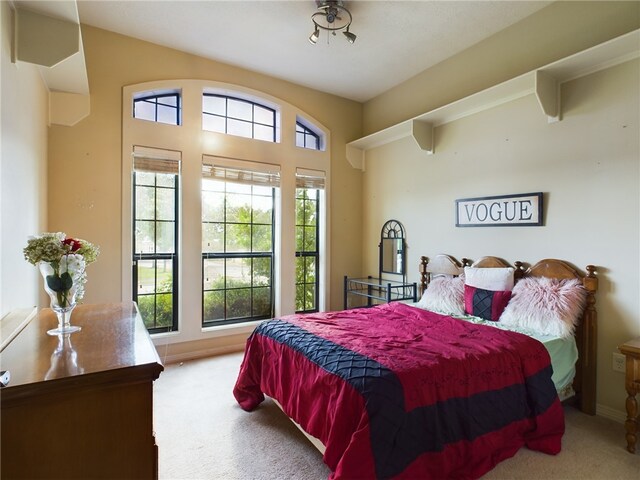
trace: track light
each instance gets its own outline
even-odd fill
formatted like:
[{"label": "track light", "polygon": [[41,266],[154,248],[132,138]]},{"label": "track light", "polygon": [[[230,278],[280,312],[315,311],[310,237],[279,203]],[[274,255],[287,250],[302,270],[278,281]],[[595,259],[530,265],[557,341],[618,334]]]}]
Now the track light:
[{"label": "track light", "polygon": [[357,37],[356,35],[350,32],[349,33],[349,28],[348,26],[345,32],[343,32],[344,36],[345,36],[350,44],[353,44],[355,41]]},{"label": "track light", "polygon": [[310,43],[315,44],[316,44],[319,37],[319,30],[316,26],[316,28],[309,38]]},{"label": "track light", "polygon": [[308,39],[312,44],[316,44],[319,38],[320,29],[327,31],[336,36],[336,31],[345,30],[343,33],[350,44],[354,43],[356,39],[356,35],[350,32],[349,28],[352,22],[352,16],[348,9],[343,5],[343,1],[339,0],[316,0],[317,10],[311,17],[314,27],[314,31]]}]

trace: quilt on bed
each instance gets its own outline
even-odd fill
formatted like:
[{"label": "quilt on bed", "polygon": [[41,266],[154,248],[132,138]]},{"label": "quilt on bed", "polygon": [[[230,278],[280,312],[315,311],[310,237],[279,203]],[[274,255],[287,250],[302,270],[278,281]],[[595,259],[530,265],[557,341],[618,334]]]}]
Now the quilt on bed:
[{"label": "quilt on bed", "polygon": [[324,461],[332,471],[330,478],[478,478],[503,460],[512,456],[523,446],[550,454],[559,453],[564,429],[563,411],[552,381],[549,354],[541,343],[522,334],[471,323],[395,302],[367,309],[289,316],[262,322],[248,339],[234,394],[241,407],[249,411],[257,407],[267,395],[278,400],[287,414],[326,446]]}]

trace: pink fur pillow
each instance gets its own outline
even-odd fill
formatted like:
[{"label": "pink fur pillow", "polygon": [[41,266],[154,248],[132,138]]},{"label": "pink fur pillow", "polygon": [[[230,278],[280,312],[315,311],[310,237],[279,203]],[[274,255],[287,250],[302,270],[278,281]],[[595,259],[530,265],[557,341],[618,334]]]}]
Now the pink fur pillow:
[{"label": "pink fur pillow", "polygon": [[500,323],[530,329],[541,334],[562,337],[569,337],[573,335],[584,308],[586,300],[586,291],[578,279],[560,280],[543,277],[532,277],[522,279],[514,286],[511,299],[500,318]]},{"label": "pink fur pillow", "polygon": [[421,308],[445,314],[454,315],[464,315],[464,279],[461,277],[439,276],[433,279],[429,284],[421,299],[416,305]]}]

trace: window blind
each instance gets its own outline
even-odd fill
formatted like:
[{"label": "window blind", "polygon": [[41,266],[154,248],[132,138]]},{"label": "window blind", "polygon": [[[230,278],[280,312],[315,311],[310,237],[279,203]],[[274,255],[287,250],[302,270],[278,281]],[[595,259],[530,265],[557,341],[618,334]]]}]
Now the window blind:
[{"label": "window blind", "polygon": [[203,161],[202,172],[203,177],[218,180],[244,184],[272,187],[280,187],[280,171],[277,165],[264,164],[252,162],[245,162],[237,161],[221,164],[215,161],[214,157],[206,157]]},{"label": "window blind", "polygon": [[323,190],[325,186],[325,173],[324,171],[296,168],[296,188],[309,188]]},{"label": "window blind", "polygon": [[181,152],[177,151],[147,147],[134,146],[133,157],[133,170],[137,172],[164,173],[178,175],[180,172]]}]

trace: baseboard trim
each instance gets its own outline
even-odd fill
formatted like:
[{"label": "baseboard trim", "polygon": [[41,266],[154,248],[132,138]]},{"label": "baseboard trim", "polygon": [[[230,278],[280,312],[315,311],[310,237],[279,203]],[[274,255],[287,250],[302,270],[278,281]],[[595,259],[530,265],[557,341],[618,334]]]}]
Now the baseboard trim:
[{"label": "baseboard trim", "polygon": [[626,413],[620,410],[614,409],[605,405],[597,404],[596,407],[596,415],[604,417],[615,421],[619,423],[624,423],[627,417]]},{"label": "baseboard trim", "polygon": [[240,352],[244,350],[245,344],[244,342],[239,344],[208,348],[184,353],[174,354],[168,354],[161,358],[164,365],[173,364],[208,357],[222,355],[224,354]]}]

